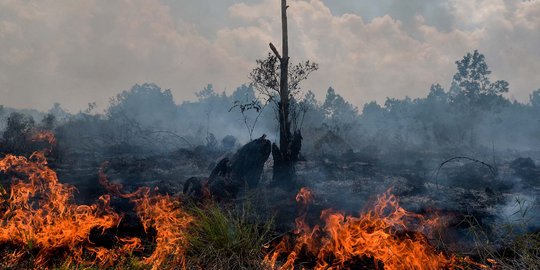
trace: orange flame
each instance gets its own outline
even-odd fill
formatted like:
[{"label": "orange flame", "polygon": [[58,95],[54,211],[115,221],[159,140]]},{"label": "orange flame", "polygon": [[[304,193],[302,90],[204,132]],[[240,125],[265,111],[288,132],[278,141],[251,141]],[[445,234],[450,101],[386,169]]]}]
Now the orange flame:
[{"label": "orange flame", "polygon": [[[358,217],[346,216],[342,213],[329,209],[322,212],[321,217],[325,223],[324,227],[315,226],[312,230],[304,222],[304,217],[296,220],[295,241],[290,245],[289,240],[285,239],[275,247],[274,252],[268,254],[265,259],[266,264],[273,269],[295,269],[295,265],[301,254],[305,254],[310,257],[315,258],[314,269],[347,269],[351,263],[363,258],[371,258],[377,266],[382,264],[386,270],[409,269],[443,269],[452,267],[454,259],[437,252],[430,244],[422,231],[427,230],[434,221],[426,219],[420,215],[407,211],[399,206],[396,197],[387,192],[378,198],[374,208]],[[297,197],[297,201],[305,202],[306,189],[302,189]],[[278,266],[278,258],[286,256],[285,262]]]},{"label": "orange flame", "polygon": [[56,139],[52,131],[47,130],[43,130],[36,133],[32,138],[33,141],[44,141],[49,143],[49,145],[54,146],[56,145]]},{"label": "orange flame", "polygon": [[314,196],[313,192],[309,189],[305,187],[302,187],[296,196],[296,201],[301,204],[306,205],[313,202],[314,198]]},{"label": "orange flame", "polygon": [[[1,266],[15,266],[24,258],[28,251],[35,250],[39,253],[32,263],[41,268],[47,268],[56,254],[63,254],[63,260],[68,265],[86,265],[104,268],[115,265],[122,258],[137,250],[143,250],[141,241],[138,237],[126,238],[118,238],[115,246],[111,248],[100,247],[90,241],[91,232],[97,230],[102,232],[118,226],[122,218],[109,207],[110,195],[100,196],[98,203],[90,205],[79,205],[72,203],[75,187],[60,183],[56,173],[48,167],[44,152],[36,152],[28,158],[9,154],[0,160],[0,172],[13,181],[8,191],[0,187],[0,245],[10,244],[20,248],[14,251],[6,253]],[[121,185],[109,183],[102,169],[99,180],[114,194],[124,198],[129,198],[135,205],[135,210],[146,232],[152,227],[156,232],[154,252],[148,257],[143,259],[142,263],[148,265],[153,269],[186,269],[185,252],[187,244],[187,229],[193,218],[181,209],[180,201],[170,196],[154,194],[146,187],[129,194],[122,194]],[[52,133],[45,132],[36,134],[33,140],[46,140],[52,145],[56,142]]]},{"label": "orange flame", "polygon": [[308,232],[310,229],[305,220],[307,213],[309,204],[313,202],[314,198],[313,192],[309,189],[305,187],[302,187],[296,196],[296,200],[299,204],[299,216],[295,220],[296,227],[294,233],[299,234],[304,232]]},{"label": "orange flame", "polygon": [[104,172],[105,165],[100,171],[100,183],[108,189],[112,193],[120,197],[129,199],[135,203],[135,210],[141,221],[146,232],[150,228],[154,228],[157,232],[155,249],[152,255],[144,259],[143,264],[152,265],[152,269],[159,269],[165,263],[174,264],[176,268],[186,269],[185,253],[187,245],[187,230],[193,219],[191,216],[181,209],[180,201],[168,195],[152,195],[148,187],[143,187],[132,193],[125,194],[121,192],[122,186],[119,184],[110,183]]},{"label": "orange flame", "polygon": [[[37,265],[45,265],[54,252],[65,248],[71,255],[68,261],[80,263],[87,263],[82,254],[86,252],[97,255],[89,238],[90,232],[94,229],[105,230],[117,226],[120,220],[120,216],[112,211],[109,206],[110,196],[106,195],[100,197],[98,203],[90,205],[77,205],[72,203],[74,187],[62,184],[58,180],[56,173],[47,167],[47,162],[43,153],[37,152],[28,158],[9,155],[0,160],[0,172],[12,176],[13,182],[8,192],[6,191],[0,198],[0,244],[7,243],[30,248],[38,248],[39,252],[35,260]],[[23,252],[11,259],[15,262],[22,258]]]}]

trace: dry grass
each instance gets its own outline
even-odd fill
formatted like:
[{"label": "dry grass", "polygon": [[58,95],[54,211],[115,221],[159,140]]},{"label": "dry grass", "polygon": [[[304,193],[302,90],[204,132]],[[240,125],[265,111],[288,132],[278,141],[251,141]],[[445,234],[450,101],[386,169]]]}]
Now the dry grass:
[{"label": "dry grass", "polygon": [[533,270],[540,269],[540,231],[532,232],[527,232],[532,219],[530,216],[531,210],[529,205],[519,198],[515,198],[515,207],[516,211],[512,214],[512,221],[506,223],[494,225],[488,228],[481,226],[479,221],[475,217],[469,216],[464,220],[469,224],[469,234],[474,238],[475,248],[473,252],[480,261],[485,262],[492,262],[496,269],[507,270],[519,269],[528,270]]}]

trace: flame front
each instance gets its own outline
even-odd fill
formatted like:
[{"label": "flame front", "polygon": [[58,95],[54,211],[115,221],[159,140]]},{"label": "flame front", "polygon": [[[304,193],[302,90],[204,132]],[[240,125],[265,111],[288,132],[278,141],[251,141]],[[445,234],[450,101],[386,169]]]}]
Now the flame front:
[{"label": "flame front", "polygon": [[[356,261],[366,258],[372,259],[376,267],[382,264],[386,270],[409,269],[440,269],[451,268],[455,260],[436,251],[428,241],[425,235],[435,222],[417,214],[409,212],[399,206],[397,198],[388,192],[379,197],[373,209],[357,217],[348,216],[330,209],[322,211],[321,218],[325,223],[324,227],[315,226],[312,230],[305,222],[305,213],[300,213],[300,217],[296,221],[295,240],[292,244],[286,237],[276,246],[274,251],[266,256],[265,261],[268,266],[273,269],[294,269],[301,254],[314,259],[314,269],[348,269]],[[305,194],[313,194],[302,189],[297,197],[297,202],[306,203]],[[277,263],[280,257],[286,258],[282,264]]]},{"label": "flame front", "polygon": [[[97,203],[89,205],[78,205],[73,202],[74,187],[60,183],[56,173],[48,167],[45,153],[52,149],[45,149],[34,153],[28,158],[20,156],[8,155],[0,160],[0,174],[12,182],[7,190],[0,185],[0,245],[11,245],[15,247],[14,252],[6,252],[1,262],[3,266],[15,266],[30,253],[37,251],[37,256],[32,260],[36,267],[47,268],[53,264],[52,260],[61,261],[66,265],[78,267],[82,265],[104,268],[115,265],[124,257],[131,255],[134,251],[143,249],[141,238],[118,238],[113,247],[107,248],[93,244],[89,237],[93,231],[104,232],[119,225],[122,217],[111,209],[109,204],[111,199],[110,195],[101,195]],[[155,194],[145,187],[131,194],[122,194],[120,185],[110,184],[101,170],[99,180],[115,195],[130,199],[135,204],[134,208],[146,232],[152,227],[156,232],[155,247],[152,254],[140,262],[154,269],[186,269],[185,252],[187,244],[187,228],[191,223],[192,217],[181,209],[180,201],[170,196]],[[55,139],[51,132],[41,132],[34,136],[34,140],[47,141],[51,146],[55,144]],[[62,255],[61,259],[56,255]]]},{"label": "flame front", "polygon": [[104,170],[106,166],[103,166],[100,171],[100,183],[108,189],[112,193],[117,196],[128,199],[135,203],[135,210],[141,221],[146,232],[151,228],[155,229],[157,233],[156,240],[156,246],[152,255],[144,259],[143,264],[152,265],[152,269],[161,269],[165,263],[174,265],[176,269],[186,269],[186,265],[185,254],[188,241],[187,238],[187,231],[193,220],[193,218],[181,208],[180,201],[168,195],[153,195],[148,187],[143,187],[132,193],[126,194],[122,192],[122,185],[111,183],[106,176]]},{"label": "flame front", "polygon": [[[0,173],[12,176],[13,182],[9,191],[3,190],[0,199],[0,244],[7,243],[32,249],[37,248],[39,252],[35,261],[38,265],[45,265],[55,251],[66,248],[70,256],[66,259],[70,262],[86,263],[83,253],[87,252],[97,255],[96,250],[88,238],[93,229],[105,230],[117,226],[120,220],[120,216],[112,211],[109,206],[110,196],[106,195],[100,197],[98,203],[90,205],[78,205],[71,203],[73,194],[74,188],[60,183],[55,172],[47,167],[47,162],[43,153],[37,152],[28,158],[9,155],[0,160]],[[10,259],[15,263],[24,253],[18,252]]]},{"label": "flame front", "polygon": [[[74,187],[60,183],[56,173],[49,168],[45,155],[51,148],[27,157],[8,155],[0,160],[0,173],[2,180],[9,179],[11,183],[8,189],[0,188],[0,245],[12,245],[14,249],[3,254],[2,266],[15,266],[32,253],[37,252],[33,262],[36,267],[45,268],[53,265],[52,259],[63,261],[68,266],[95,266],[105,268],[116,264],[136,251],[144,251],[142,240],[137,237],[117,238],[112,247],[105,247],[94,244],[90,239],[92,232],[104,232],[120,225],[122,217],[110,207],[110,195],[102,195],[94,205],[78,205],[73,202]],[[310,269],[345,269],[354,268],[354,263],[367,258],[377,267],[383,267],[387,270],[404,269],[452,269],[457,260],[436,251],[425,236],[441,224],[438,218],[429,219],[401,208],[396,198],[388,192],[377,198],[374,208],[357,217],[351,216],[329,209],[322,212],[321,217],[325,225],[311,227],[306,221],[309,204],[316,198],[311,190],[303,187],[295,198],[298,203],[299,215],[295,220],[294,241],[285,236],[265,258],[264,264],[272,269],[294,269],[299,266],[299,261],[308,258]],[[100,182],[111,194],[131,201],[146,233],[152,228],[155,232],[155,245],[151,254],[139,261],[153,269],[186,269],[186,251],[188,247],[188,229],[193,223],[193,217],[183,210],[179,199],[168,195],[160,195],[145,186],[132,193],[123,193],[121,185],[112,183],[107,179],[104,165],[100,171]],[[34,140],[45,140],[52,146],[56,143],[52,133],[43,132],[35,136]]]}]

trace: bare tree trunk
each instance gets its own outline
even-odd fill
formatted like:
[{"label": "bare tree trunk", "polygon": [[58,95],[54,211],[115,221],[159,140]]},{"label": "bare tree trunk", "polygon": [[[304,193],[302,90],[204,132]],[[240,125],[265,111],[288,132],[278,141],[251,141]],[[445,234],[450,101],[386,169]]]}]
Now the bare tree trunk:
[{"label": "bare tree trunk", "polygon": [[279,113],[280,131],[280,148],[283,154],[287,154],[288,153],[290,133],[289,106],[288,72],[288,64],[289,60],[288,51],[288,34],[287,17],[286,8],[287,10],[286,0],[282,0],[281,3],[282,29],[282,57],[280,63],[280,109]]},{"label": "bare tree trunk", "polygon": [[282,52],[281,57],[276,49],[271,43],[270,46],[280,61],[280,91],[279,114],[280,136],[279,148],[274,144],[272,148],[272,153],[274,160],[273,177],[274,183],[281,185],[291,185],[295,174],[294,169],[294,165],[295,159],[292,154],[291,147],[292,140],[290,118],[289,120],[290,104],[290,95],[288,81],[289,58],[288,47],[287,2],[286,0],[281,0],[282,37]]}]

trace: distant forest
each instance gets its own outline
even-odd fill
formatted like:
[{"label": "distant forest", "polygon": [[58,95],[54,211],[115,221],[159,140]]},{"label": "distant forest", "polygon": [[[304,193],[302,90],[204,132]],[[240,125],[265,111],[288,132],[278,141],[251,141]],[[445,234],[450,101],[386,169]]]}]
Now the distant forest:
[{"label": "distant forest", "polygon": [[[452,83],[450,89],[445,89],[439,84],[432,84],[425,97],[412,99],[408,97],[403,99],[387,98],[383,105],[373,101],[366,104],[360,109],[349,103],[334,88],[329,88],[322,99],[309,90],[293,100],[293,124],[302,130],[304,155],[330,155],[337,151],[341,153],[349,151],[394,154],[409,152],[435,153],[461,153],[524,152],[540,150],[540,89],[532,92],[528,103],[512,102],[503,95],[511,89],[506,80],[493,81],[483,55],[475,50],[456,62],[457,70],[451,79]],[[96,112],[95,104],[91,102],[86,110],[71,114],[63,110],[60,104],[55,104],[47,113],[30,110],[17,110],[0,105],[0,129],[3,135],[2,146],[14,153],[23,153],[31,150],[31,145],[20,143],[35,129],[53,129],[61,144],[59,148],[71,151],[85,150],[96,148],[112,151],[124,148],[139,152],[144,155],[203,145],[210,146],[238,145],[266,134],[270,140],[275,141],[278,130],[275,111],[253,86],[243,84],[230,94],[218,91],[211,84],[196,93],[197,100],[176,104],[170,90],[165,90],[152,83],[146,83],[122,92],[111,99],[109,106],[102,112]],[[332,141],[332,146],[328,146],[327,141]]]}]

